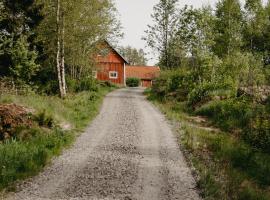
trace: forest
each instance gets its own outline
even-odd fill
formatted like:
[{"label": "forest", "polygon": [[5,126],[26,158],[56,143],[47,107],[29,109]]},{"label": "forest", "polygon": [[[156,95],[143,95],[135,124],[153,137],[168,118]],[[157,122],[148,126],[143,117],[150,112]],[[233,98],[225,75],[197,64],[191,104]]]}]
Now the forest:
[{"label": "forest", "polygon": [[179,0],[160,0],[153,10],[152,17],[154,24],[148,26],[143,38],[152,49],[159,57],[159,65],[163,70],[160,77],[154,81],[152,89],[147,91],[149,98],[159,106],[166,114],[170,118],[177,121],[181,124],[179,139],[186,149],[188,158],[192,166],[196,168],[199,177],[199,184],[206,199],[269,199],[270,145],[270,53],[270,2],[263,2],[259,0],[247,0],[243,2],[238,0],[220,0],[214,7],[206,6],[198,9],[188,6],[178,9]]}]

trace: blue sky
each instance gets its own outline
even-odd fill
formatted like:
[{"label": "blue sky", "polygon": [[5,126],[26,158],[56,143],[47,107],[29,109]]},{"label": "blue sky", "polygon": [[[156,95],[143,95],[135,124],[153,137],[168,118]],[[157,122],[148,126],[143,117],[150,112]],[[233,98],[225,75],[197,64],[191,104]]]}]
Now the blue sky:
[{"label": "blue sky", "polygon": [[[119,13],[119,18],[122,24],[124,34],[125,34],[124,38],[121,40],[120,45],[126,46],[131,44],[132,47],[141,48],[147,52],[151,52],[150,49],[145,48],[145,41],[141,40],[141,39],[144,34],[144,32],[147,28],[147,24],[151,24],[152,21],[150,16],[153,10],[153,6],[159,2],[159,0],[114,0]],[[182,7],[186,4],[188,5],[192,5],[195,7],[200,7],[204,5],[210,5],[214,6],[218,0],[179,0],[179,6]],[[155,59],[149,60],[148,64],[151,65],[155,64],[157,60],[154,55],[150,54],[147,59],[153,58]]]}]

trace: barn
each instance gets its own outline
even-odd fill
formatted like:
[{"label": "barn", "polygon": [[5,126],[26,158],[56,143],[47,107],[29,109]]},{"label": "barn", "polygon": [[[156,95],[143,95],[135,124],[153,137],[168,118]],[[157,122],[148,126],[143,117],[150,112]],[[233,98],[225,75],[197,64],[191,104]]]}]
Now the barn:
[{"label": "barn", "polygon": [[93,71],[93,76],[97,79],[101,81],[109,81],[115,84],[120,85],[125,85],[126,80],[125,73],[126,66],[128,63],[126,59],[114,48],[106,41],[103,42],[101,46],[99,53],[96,57],[97,66],[96,70]]},{"label": "barn", "polygon": [[95,56],[96,58],[97,68],[93,72],[93,76],[97,79],[101,81],[108,81],[115,84],[120,85],[126,85],[126,78],[139,78],[141,81],[141,87],[152,87],[152,80],[157,77],[160,73],[160,68],[153,66],[128,66],[128,62],[109,42],[105,41],[99,46],[99,53]]},{"label": "barn", "polygon": [[155,66],[126,66],[126,78],[139,78],[141,81],[141,86],[144,87],[151,87],[153,79],[154,79],[159,76],[160,72],[160,68]]}]

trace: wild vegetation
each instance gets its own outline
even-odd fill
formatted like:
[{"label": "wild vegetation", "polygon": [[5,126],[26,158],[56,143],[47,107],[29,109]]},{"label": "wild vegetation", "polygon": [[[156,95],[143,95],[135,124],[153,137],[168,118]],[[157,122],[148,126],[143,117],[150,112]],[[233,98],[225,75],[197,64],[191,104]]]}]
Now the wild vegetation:
[{"label": "wild vegetation", "polygon": [[64,100],[56,96],[43,96],[36,94],[14,95],[16,94],[2,94],[0,97],[0,152],[0,190],[8,186],[12,189],[13,184],[17,179],[21,179],[35,174],[47,164],[49,163],[52,157],[61,153],[62,149],[71,144],[78,133],[82,131],[97,114],[102,101],[102,97],[109,91],[111,91],[112,87],[106,87],[102,86],[96,91],[85,91],[78,93],[68,94]]},{"label": "wild vegetation", "polygon": [[0,77],[4,77],[17,86],[24,84],[32,86],[40,93],[58,93],[63,98],[69,90],[67,83],[69,81],[79,81],[83,79],[90,79],[92,74],[92,69],[95,64],[94,59],[90,59],[90,55],[97,51],[97,42],[105,40],[116,41],[121,35],[119,22],[115,16],[116,12],[114,5],[110,0],[89,2],[85,0],[78,1],[60,0],[47,1],[39,0],[20,1],[16,0],[0,0]]},{"label": "wild vegetation", "polygon": [[177,9],[177,0],[161,0],[154,8],[153,19],[155,24],[149,27],[144,38],[148,44],[159,56],[159,64],[163,70],[161,76],[154,81],[153,87],[149,93],[150,98],[172,119],[179,121],[181,125],[179,134],[180,142],[187,151],[187,156],[199,175],[198,184],[202,191],[203,196],[207,199],[270,199],[269,187],[270,153],[269,149],[270,143],[270,73],[269,54],[270,2],[264,4],[259,0],[247,0],[243,6],[238,0],[220,0],[213,9],[209,6],[197,9],[187,6]]},{"label": "wild vegetation", "polygon": [[127,86],[130,87],[138,87],[140,84],[140,79],[138,78],[127,78],[126,83]]},{"label": "wild vegetation", "polygon": [[101,83],[92,78],[92,70],[95,65],[95,59],[90,56],[98,51],[97,42],[107,40],[114,42],[122,36],[119,22],[116,17],[116,10],[112,1],[108,0],[103,1],[95,0],[90,2],[85,0],[76,1],[64,0],[54,0],[50,1],[44,0],[0,0],[0,190],[12,185],[15,181],[35,174],[50,161],[52,157],[60,153],[62,149],[70,144],[79,132],[85,128],[97,113],[103,96],[115,87],[109,83]]}]

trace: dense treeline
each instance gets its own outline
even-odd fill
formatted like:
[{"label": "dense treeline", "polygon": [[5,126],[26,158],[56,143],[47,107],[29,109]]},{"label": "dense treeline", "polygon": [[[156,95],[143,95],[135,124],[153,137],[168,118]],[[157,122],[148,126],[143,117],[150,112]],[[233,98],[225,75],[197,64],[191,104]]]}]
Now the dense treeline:
[{"label": "dense treeline", "polygon": [[[270,65],[270,1],[264,3],[260,0],[247,0],[243,3],[238,0],[219,0],[215,7],[208,6],[197,9],[188,6],[178,9],[178,0],[161,0],[154,8],[152,16],[155,23],[148,27],[144,38],[148,44],[159,57],[159,64],[163,69],[161,76],[154,81],[151,93],[152,98],[160,101],[165,110],[175,116],[186,114],[207,117],[210,124],[219,128],[227,135],[209,133],[193,127],[185,128],[186,135],[182,135],[195,163],[202,178],[200,183],[206,199],[269,199],[269,193],[265,188],[269,187],[270,159]],[[226,179],[216,178],[225,174]],[[217,188],[215,184],[221,184]]]},{"label": "dense treeline", "polygon": [[[207,7],[196,9],[186,6],[180,10],[177,9],[177,0],[172,0],[166,1],[162,0],[155,7],[153,17],[156,24],[148,28],[146,39],[150,47],[151,47],[159,53],[160,65],[163,69],[168,69],[171,71],[163,74],[156,82],[153,89],[161,98],[173,96],[177,99],[183,101],[187,101],[187,105],[193,110],[201,114],[210,116],[222,126],[227,129],[232,128],[239,128],[248,129],[249,134],[259,134],[243,137],[248,140],[255,146],[269,152],[270,140],[269,126],[270,122],[268,103],[269,99],[270,69],[269,61],[270,55],[270,30],[270,1],[265,7],[260,0],[247,0],[243,8],[238,0],[222,0],[218,2],[215,8]],[[207,104],[207,108],[202,105],[215,100],[224,100],[212,105]],[[229,116],[232,124],[225,126]],[[222,112],[224,108],[221,107],[226,107],[226,111]],[[238,123],[237,120],[245,120]],[[211,111],[208,109],[216,109]]]},{"label": "dense treeline", "polygon": [[89,79],[91,72],[91,68],[94,64],[89,55],[97,49],[95,43],[100,40],[107,39],[111,41],[115,41],[121,36],[120,25],[116,17],[116,12],[113,2],[109,0],[102,1],[96,0],[90,2],[85,0],[74,1],[66,0],[52,0],[48,1],[42,0],[26,0],[22,1],[14,0],[0,0],[0,77],[8,77],[14,84],[25,84],[37,87],[41,91],[48,93],[54,93],[59,92],[63,98],[66,94],[67,84],[73,85],[80,84],[80,80]]}]

